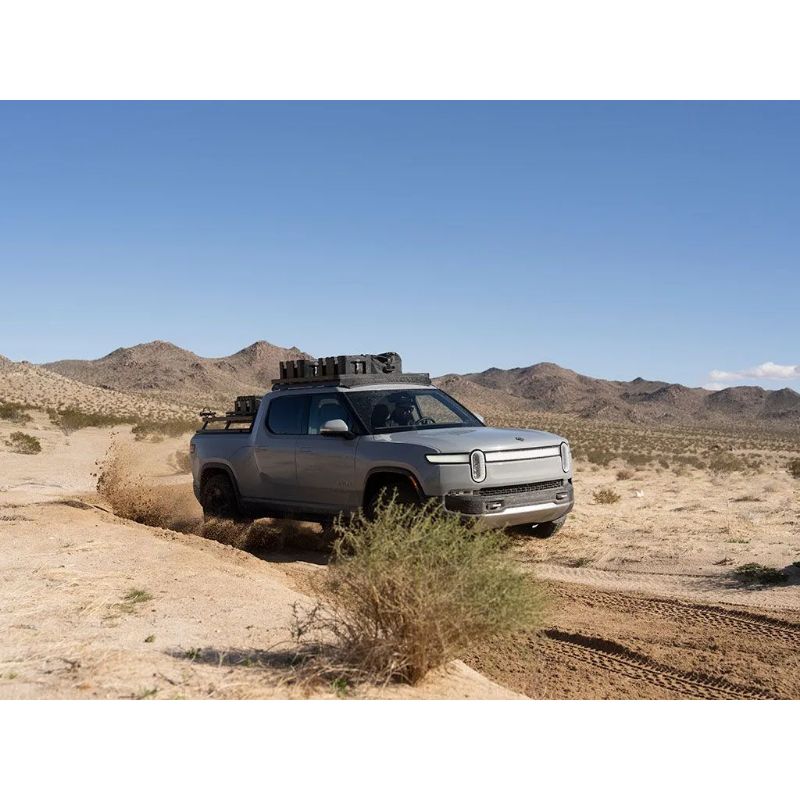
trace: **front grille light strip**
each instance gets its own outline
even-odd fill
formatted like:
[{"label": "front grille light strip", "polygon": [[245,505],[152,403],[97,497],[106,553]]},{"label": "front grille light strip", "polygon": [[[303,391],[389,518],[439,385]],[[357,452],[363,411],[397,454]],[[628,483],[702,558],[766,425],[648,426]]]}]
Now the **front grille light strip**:
[{"label": "front grille light strip", "polygon": [[486,453],[486,461],[492,463],[515,461],[552,457],[560,457],[561,453],[559,446],[547,447],[489,452]]}]

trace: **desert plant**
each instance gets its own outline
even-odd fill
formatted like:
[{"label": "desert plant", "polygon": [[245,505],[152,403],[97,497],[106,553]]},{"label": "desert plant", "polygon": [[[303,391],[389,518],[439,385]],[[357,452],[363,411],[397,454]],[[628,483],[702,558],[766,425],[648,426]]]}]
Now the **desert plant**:
[{"label": "desert plant", "polygon": [[621,469],[617,471],[616,478],[618,481],[622,481],[631,479],[634,475],[633,471],[625,469]]},{"label": "desert plant", "polygon": [[732,574],[739,580],[744,583],[750,585],[757,584],[766,585],[782,583],[788,581],[788,576],[783,572],[774,568],[762,565],[754,562],[750,562],[742,565],[733,570]]},{"label": "desert plant", "polygon": [[612,504],[618,502],[622,497],[612,489],[609,488],[597,489],[593,494],[593,497],[596,503],[601,504]]},{"label": "desert plant", "polygon": [[790,460],[788,466],[788,471],[790,475],[795,478],[800,479],[800,458],[795,458]]},{"label": "desert plant", "polygon": [[743,459],[731,453],[717,453],[709,460],[709,468],[714,472],[727,473],[737,471],[744,471],[748,465]]},{"label": "desert plant", "polygon": [[389,504],[383,505],[373,519],[360,516],[347,526],[336,525],[340,538],[336,541],[331,566],[313,585],[320,603],[297,618],[295,633],[299,643],[313,639],[336,642],[337,661],[363,677],[382,680],[396,679],[416,683],[429,671],[462,653],[474,643],[522,628],[532,628],[540,619],[543,598],[533,580],[519,572],[506,553],[510,542],[501,533],[476,531],[439,509]]},{"label": "desert plant", "polygon": [[173,419],[160,421],[141,421],[132,427],[132,432],[136,440],[140,441],[150,438],[163,437],[174,438],[186,433],[193,432],[198,429],[198,422],[185,419],[177,418]]},{"label": "desert plant", "polygon": [[37,454],[41,452],[41,445],[39,439],[33,436],[19,432],[12,432],[7,441],[9,448],[14,452],[20,454]]},{"label": "desert plant", "polygon": [[33,421],[32,417],[24,410],[28,407],[15,403],[10,403],[0,402],[0,419],[21,424]]},{"label": "desert plant", "polygon": [[89,427],[112,427],[118,425],[135,423],[139,421],[136,417],[121,415],[114,415],[97,412],[87,412],[74,408],[48,409],[48,415],[52,423],[61,429],[64,434],[68,435],[78,430]]}]

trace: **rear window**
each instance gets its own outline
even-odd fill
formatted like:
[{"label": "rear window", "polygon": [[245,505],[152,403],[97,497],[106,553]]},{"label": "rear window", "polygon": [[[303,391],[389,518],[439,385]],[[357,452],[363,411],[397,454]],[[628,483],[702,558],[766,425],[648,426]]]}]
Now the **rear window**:
[{"label": "rear window", "polygon": [[308,395],[288,395],[275,398],[271,401],[268,409],[267,426],[272,433],[280,435],[298,435],[305,432],[305,421]]}]

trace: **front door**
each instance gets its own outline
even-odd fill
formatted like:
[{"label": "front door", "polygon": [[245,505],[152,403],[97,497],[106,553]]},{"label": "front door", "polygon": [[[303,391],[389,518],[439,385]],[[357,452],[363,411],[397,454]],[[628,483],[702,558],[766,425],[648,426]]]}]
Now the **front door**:
[{"label": "front door", "polygon": [[340,393],[322,393],[310,395],[306,431],[297,438],[296,456],[297,482],[303,495],[299,500],[299,504],[310,510],[326,513],[353,510],[361,505],[361,491],[355,484],[355,456],[358,439],[352,438],[324,436],[319,433],[324,424],[335,419],[343,419],[353,431],[355,422]]}]

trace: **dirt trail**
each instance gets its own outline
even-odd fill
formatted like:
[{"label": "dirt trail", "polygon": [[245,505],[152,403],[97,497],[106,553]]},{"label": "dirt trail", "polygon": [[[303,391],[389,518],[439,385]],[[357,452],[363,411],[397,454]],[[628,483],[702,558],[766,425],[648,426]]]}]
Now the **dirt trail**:
[{"label": "dirt trail", "polygon": [[[108,504],[95,493],[98,466],[111,441],[133,445],[129,431],[83,430],[66,437],[40,417],[32,430],[42,439],[43,453],[33,457],[0,452],[0,697],[287,697],[304,693],[289,683],[291,603],[306,602],[304,579],[326,565],[322,553],[282,549],[255,556],[221,543],[159,526],[203,532],[189,477],[181,472],[175,454],[187,445],[179,439],[137,444],[136,478],[120,485],[115,502],[132,504],[150,516],[150,526],[124,520],[98,508]],[[385,697],[511,697],[518,693],[535,698],[800,698],[800,569],[790,566],[800,559],[798,489],[784,474],[676,477],[659,471],[640,472],[630,483],[614,483],[624,496],[616,506],[597,506],[590,501],[592,489],[613,481],[613,471],[592,470],[577,476],[578,510],[554,540],[517,539],[513,550],[521,565],[546,582],[552,599],[545,630],[485,646],[417,687],[375,689],[361,694]],[[743,588],[729,577],[732,565],[756,560],[785,570],[787,582],[770,588]],[[0,439],[14,428],[0,421]],[[329,687],[320,696],[337,696]]]},{"label": "dirt trail", "polygon": [[548,627],[537,635],[521,636],[508,643],[494,643],[472,654],[466,662],[496,680],[533,698],[632,698],[763,699],[800,697],[800,614],[790,612],[758,613],[730,606],[700,604],[678,600],[563,583],[549,583],[554,600]]}]

